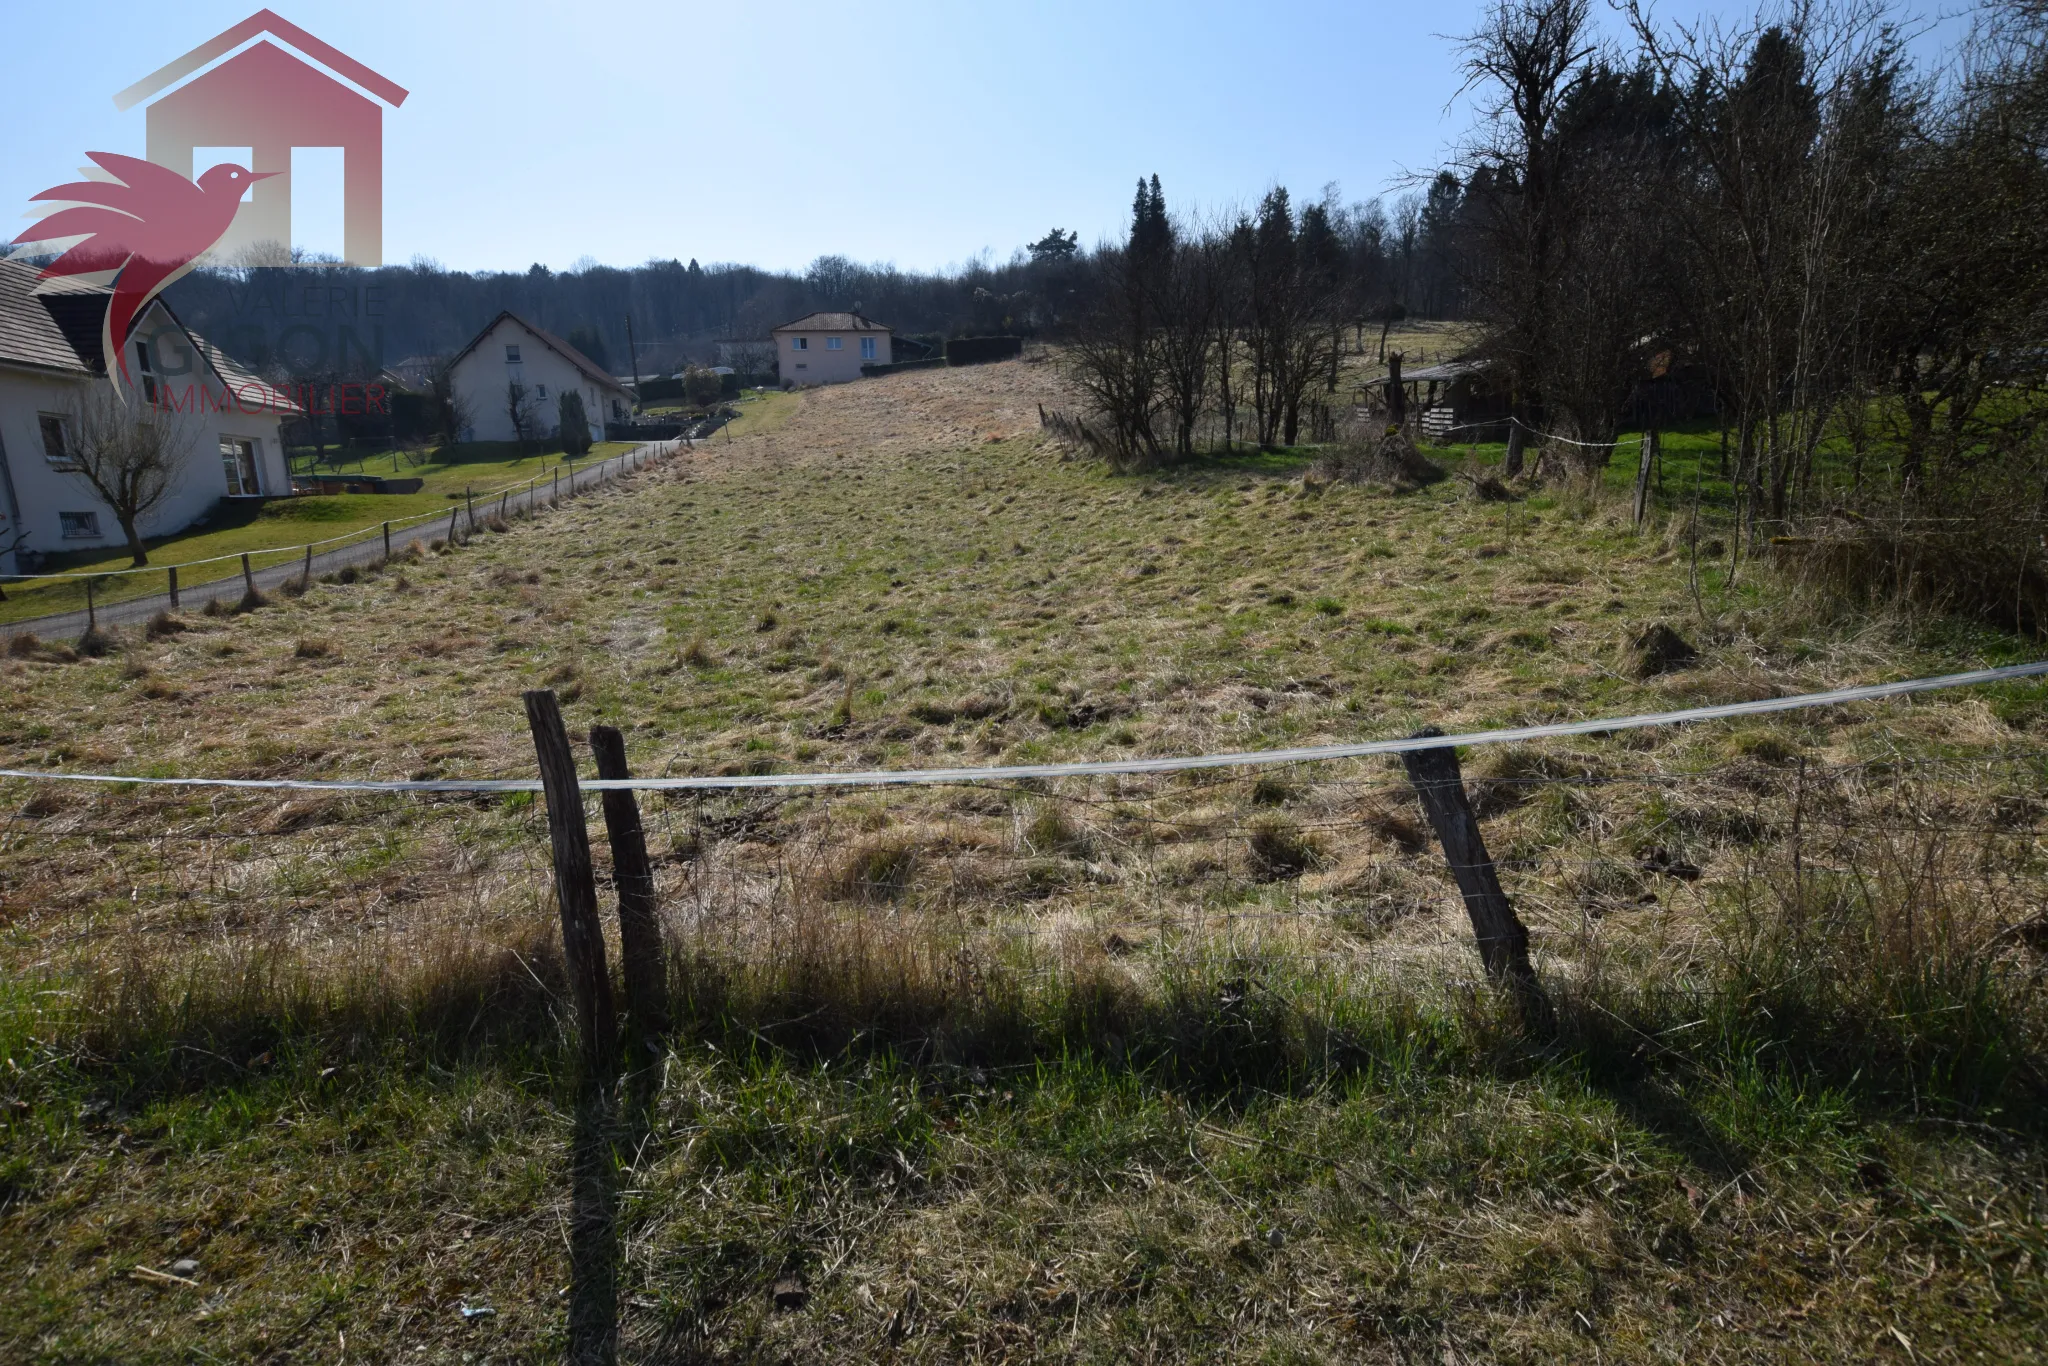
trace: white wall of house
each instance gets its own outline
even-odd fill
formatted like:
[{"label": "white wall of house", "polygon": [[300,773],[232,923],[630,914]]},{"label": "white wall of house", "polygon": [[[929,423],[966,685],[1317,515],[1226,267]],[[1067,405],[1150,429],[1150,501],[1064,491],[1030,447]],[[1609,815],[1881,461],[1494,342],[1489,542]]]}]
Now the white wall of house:
[{"label": "white wall of house", "polygon": [[[280,432],[280,417],[256,401],[240,402],[190,349],[177,327],[158,313],[139,333],[163,339],[152,353],[156,382],[170,387],[174,437],[182,451],[180,471],[168,496],[138,528],[146,538],[177,532],[207,516],[224,497],[288,495],[290,483]],[[105,388],[109,381],[0,364],[0,456],[6,463],[0,491],[0,547],[26,532],[18,551],[39,554],[125,546],[125,538],[111,510],[47,448],[44,419],[54,419],[68,434],[92,387]],[[0,561],[0,572],[21,572],[18,554]],[[232,442],[233,479],[224,446]]]},{"label": "white wall of house", "polygon": [[[891,338],[888,332],[787,331],[778,329],[774,334],[782,380],[800,385],[838,383],[862,378],[860,368],[863,364],[886,364],[892,361]],[[872,355],[863,353],[863,342],[871,344]]]},{"label": "white wall of house", "polygon": [[[619,392],[603,388],[514,319],[501,319],[487,335],[456,362],[452,372],[455,391],[469,405],[469,423],[463,439],[471,441],[513,441],[520,438],[511,416],[510,385],[519,382],[533,398],[535,429],[527,434],[529,439],[558,433],[560,396],[571,389],[581,392],[593,442],[603,440],[606,420],[624,420],[626,414],[613,408],[626,402]],[[508,357],[508,347],[516,348],[517,360]]]}]

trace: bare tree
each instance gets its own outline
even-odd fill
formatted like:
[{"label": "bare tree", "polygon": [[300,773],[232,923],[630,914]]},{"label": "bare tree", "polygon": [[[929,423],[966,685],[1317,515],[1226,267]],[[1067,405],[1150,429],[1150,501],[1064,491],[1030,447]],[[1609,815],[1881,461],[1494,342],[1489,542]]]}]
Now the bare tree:
[{"label": "bare tree", "polygon": [[528,441],[536,439],[539,432],[541,407],[537,394],[526,385],[516,381],[509,381],[507,387],[505,400],[507,414],[515,434],[515,439],[522,454]]},{"label": "bare tree", "polygon": [[1855,0],[1837,7],[1798,0],[1780,22],[1727,31],[1712,27],[1661,31],[1632,3],[1630,11],[1640,45],[1677,101],[1676,116],[1691,158],[1675,186],[1695,283],[1686,313],[1698,331],[1699,349],[1713,359],[1737,441],[1736,482],[1749,522],[1787,516],[1793,483],[1808,476],[1831,414],[1853,386],[1855,351],[1872,305],[1869,274],[1867,218],[1887,179],[1858,129],[1903,94],[1895,79],[1899,40],[1878,7]]},{"label": "bare tree", "polygon": [[125,402],[111,384],[93,384],[72,411],[66,470],[112,511],[125,536],[134,566],[146,565],[148,558],[137,527],[176,489],[191,448],[191,432],[179,425],[174,414],[159,405]]},{"label": "bare tree", "polygon": [[1173,453],[1184,460],[1194,455],[1196,428],[1208,405],[1213,353],[1218,343],[1218,323],[1225,307],[1229,265],[1226,245],[1211,236],[1179,241],[1154,284],[1157,327],[1155,342],[1166,407],[1173,423]]},{"label": "bare tree", "polygon": [[1594,48],[1590,39],[1589,0],[1495,0],[1478,29],[1463,41],[1467,89],[1478,92],[1480,120],[1464,155],[1490,260],[1475,281],[1480,314],[1487,325],[1485,348],[1506,370],[1517,418],[1527,419],[1541,410],[1542,367],[1558,346],[1552,317],[1569,206],[1560,192],[1560,176],[1570,149],[1560,127],[1562,110],[1584,76]]}]

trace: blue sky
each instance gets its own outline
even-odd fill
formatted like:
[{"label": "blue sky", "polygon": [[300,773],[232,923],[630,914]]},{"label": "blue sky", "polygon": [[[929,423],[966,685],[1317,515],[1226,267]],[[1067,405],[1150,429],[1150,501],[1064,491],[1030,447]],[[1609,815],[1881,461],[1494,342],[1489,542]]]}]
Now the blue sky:
[{"label": "blue sky", "polygon": [[[1451,35],[1473,25],[1477,0],[1415,4],[1172,0],[1042,0],[1036,3],[611,3],[282,3],[277,12],[410,90],[404,106],[386,114],[386,260],[423,255],[468,270],[677,257],[794,269],[827,252],[919,270],[954,265],[984,251],[998,259],[1057,224],[1092,240],[1121,230],[1137,175],[1159,173],[1172,206],[1244,204],[1276,182],[1311,198],[1334,180],[1350,199],[1399,190],[1404,175],[1433,169],[1467,121]],[[0,65],[0,200],[24,212],[33,193],[72,177],[87,150],[143,153],[143,110],[115,111],[112,94],[253,12],[253,2],[129,4],[33,5],[13,15]],[[1661,6],[1669,14],[1746,13],[1748,6],[1693,0]]]}]

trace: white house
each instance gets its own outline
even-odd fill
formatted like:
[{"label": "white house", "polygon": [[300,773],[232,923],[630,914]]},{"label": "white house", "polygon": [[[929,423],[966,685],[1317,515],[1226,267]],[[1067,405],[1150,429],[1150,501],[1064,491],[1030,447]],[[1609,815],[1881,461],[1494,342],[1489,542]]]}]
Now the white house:
[{"label": "white house", "polygon": [[[101,338],[110,291],[75,280],[39,281],[36,267],[0,259],[0,573],[32,572],[41,558],[55,553],[123,546],[126,540],[114,516],[76,472],[68,455],[87,401],[109,386]],[[299,410],[288,396],[244,370],[190,332],[159,299],[146,310],[129,343],[130,399],[168,411],[182,466],[169,494],[137,529],[145,538],[170,534],[205,518],[223,500],[287,495],[292,491],[279,424]]]},{"label": "white house", "polygon": [[818,312],[772,329],[782,381],[800,384],[821,384],[842,382],[861,378],[861,365],[892,363],[891,328],[852,312]]},{"label": "white house", "polygon": [[[560,399],[565,392],[581,392],[592,441],[604,440],[604,423],[628,419],[633,399],[626,387],[570,344],[508,310],[499,314],[450,362],[454,392],[467,407],[468,423],[461,435],[464,441],[514,441],[558,434]],[[519,405],[529,429],[520,433],[513,419],[514,404]]]}]

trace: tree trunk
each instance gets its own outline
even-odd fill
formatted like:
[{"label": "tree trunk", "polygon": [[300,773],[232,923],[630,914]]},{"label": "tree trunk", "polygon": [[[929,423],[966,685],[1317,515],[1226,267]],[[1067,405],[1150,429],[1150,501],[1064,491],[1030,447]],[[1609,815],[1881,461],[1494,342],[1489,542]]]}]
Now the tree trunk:
[{"label": "tree trunk", "polygon": [[138,533],[135,520],[131,517],[119,517],[118,521],[125,535],[133,566],[142,566],[147,564],[147,555],[141,538]]}]

